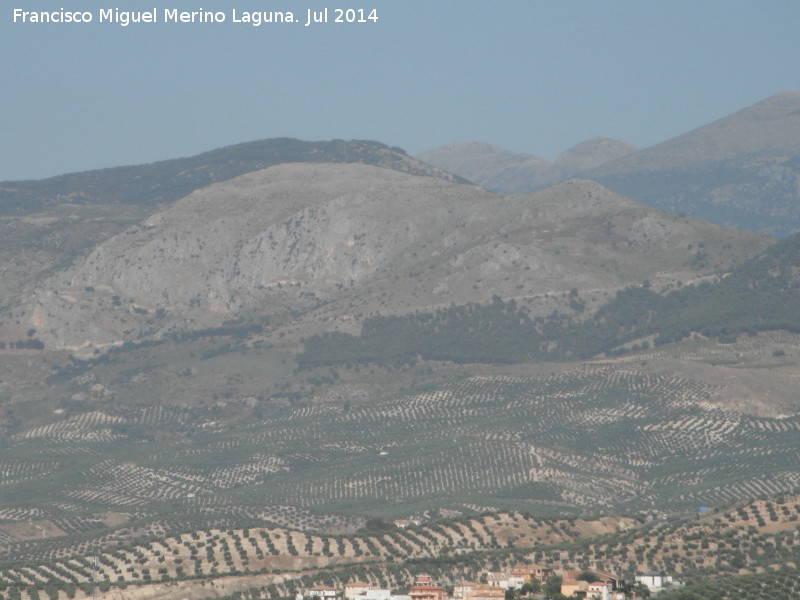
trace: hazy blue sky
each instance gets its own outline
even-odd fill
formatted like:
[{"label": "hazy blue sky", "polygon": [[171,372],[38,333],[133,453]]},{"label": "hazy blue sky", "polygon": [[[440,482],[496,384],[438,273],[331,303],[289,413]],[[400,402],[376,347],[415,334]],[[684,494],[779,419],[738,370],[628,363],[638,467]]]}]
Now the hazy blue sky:
[{"label": "hazy blue sky", "polygon": [[[480,140],[549,158],[579,142],[601,134],[644,147],[693,129],[783,90],[800,88],[800,5],[799,1],[565,0],[356,0],[323,2],[312,0],[2,0],[0,11],[0,63],[2,71],[0,180],[43,177],[67,172],[189,155],[235,143],[283,135],[304,139],[374,139],[415,152],[454,141]],[[306,8],[377,8],[379,23],[305,26],[298,24],[247,25],[230,23],[232,10],[293,10],[305,21]],[[122,26],[97,22],[99,9],[153,10],[167,9],[224,11],[226,24],[154,24]],[[96,21],[89,24],[12,24],[13,9],[50,10],[91,10]]]}]

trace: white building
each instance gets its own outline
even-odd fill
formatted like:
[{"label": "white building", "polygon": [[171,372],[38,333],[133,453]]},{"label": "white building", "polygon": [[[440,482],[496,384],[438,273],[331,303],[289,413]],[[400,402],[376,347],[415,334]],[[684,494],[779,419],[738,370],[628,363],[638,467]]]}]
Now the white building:
[{"label": "white building", "polygon": [[652,591],[671,586],[673,584],[673,580],[672,576],[664,574],[665,573],[653,571],[642,575],[635,575],[635,581],[648,587]]},{"label": "white building", "polygon": [[306,590],[304,595],[304,599],[313,598],[316,600],[337,600],[337,593],[336,589],[332,588],[324,587],[319,587]]}]

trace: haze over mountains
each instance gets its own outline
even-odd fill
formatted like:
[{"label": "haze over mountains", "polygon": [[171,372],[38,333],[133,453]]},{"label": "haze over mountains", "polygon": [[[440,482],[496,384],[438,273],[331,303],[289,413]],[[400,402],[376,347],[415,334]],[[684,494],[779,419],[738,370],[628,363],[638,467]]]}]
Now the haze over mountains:
[{"label": "haze over mountains", "polygon": [[452,173],[456,173],[492,191],[504,194],[525,193],[563,181],[616,158],[635,152],[636,148],[620,141],[607,138],[595,138],[579,144],[561,154],[551,163],[545,159],[531,155],[516,153],[482,142],[457,142],[418,153],[417,158]]},{"label": "haze over mountains", "polygon": [[[263,140],[181,159],[0,186],[0,557],[42,562],[33,575],[0,565],[0,585],[31,586],[19,600],[37,600],[36,585],[87,583],[91,573],[72,575],[66,558],[100,551],[104,583],[121,595],[129,582],[149,582],[151,566],[169,584],[191,580],[199,599],[208,578],[242,576],[227,590],[245,590],[270,569],[277,582],[291,581],[301,570],[399,557],[460,556],[497,548],[495,534],[481,524],[478,533],[441,534],[436,523],[425,536],[323,538],[319,531],[350,532],[371,517],[394,518],[513,511],[497,521],[537,531],[538,539],[508,533],[508,548],[578,537],[518,516],[626,512],[636,518],[605,517],[584,528],[605,534],[649,528],[649,513],[674,511],[683,520],[700,506],[735,504],[757,496],[781,497],[782,523],[796,516],[798,504],[783,497],[800,484],[797,454],[800,411],[795,388],[800,367],[800,237],[775,238],[661,210],[600,184],[603,179],[654,193],[653,204],[684,202],[695,212],[718,210],[725,222],[757,214],[790,232],[796,204],[795,94],[783,94],[685,136],[642,152],[608,138],[581,143],[550,164],[479,143],[456,144],[424,155],[435,166],[377,142]],[[614,560],[593,554],[593,564],[664,567],[668,558],[631,547],[632,533]],[[503,196],[466,180],[490,185],[537,189]],[[696,559],[670,555],[670,564],[699,564]],[[720,554],[707,565],[737,568]],[[762,566],[754,557],[736,557],[735,564]],[[124,567],[129,551],[143,567]],[[235,563],[227,542],[240,549]]]},{"label": "haze over mountains", "polygon": [[[675,213],[682,213],[721,224],[784,237],[800,228],[800,218],[796,209],[800,178],[800,91],[785,91],[710,124],[646,149],[635,151],[621,142],[591,140],[570,150],[550,165],[535,157],[520,155],[474,143],[454,144],[422,152],[419,157],[429,163],[451,171],[495,190],[514,193],[534,190],[553,183],[561,178],[577,176],[595,180],[609,188],[647,204]],[[588,156],[584,162],[561,158],[572,155],[586,144],[590,147],[579,154]],[[567,165],[560,173],[556,167],[560,161]]]}]

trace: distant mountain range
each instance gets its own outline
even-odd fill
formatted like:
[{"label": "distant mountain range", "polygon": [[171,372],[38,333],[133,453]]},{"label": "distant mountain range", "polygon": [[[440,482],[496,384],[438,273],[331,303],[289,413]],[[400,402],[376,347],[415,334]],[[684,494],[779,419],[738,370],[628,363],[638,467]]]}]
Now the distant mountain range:
[{"label": "distant mountain range", "polygon": [[541,188],[567,178],[578,176],[596,181],[611,189],[649,205],[677,214],[685,214],[720,224],[782,237],[800,229],[800,213],[797,209],[800,192],[800,92],[786,91],[691,132],[639,151],[619,141],[598,139],[583,143],[559,156],[552,165],[541,159],[474,142],[453,144],[419,153],[420,159],[502,193],[521,193]]},{"label": "distant mountain range", "polygon": [[[485,507],[561,512],[678,509],[794,490],[800,480],[796,463],[798,328],[796,293],[800,259],[798,238],[782,240],[660,210],[574,173],[594,174],[642,155],[624,144],[602,139],[579,145],[550,165],[472,144],[474,169],[489,163],[473,156],[496,156],[509,175],[538,167],[543,177],[571,179],[531,192],[503,196],[378,142],[304,142],[281,139],[238,145],[186,159],[75,174],[37,182],[7,182],[0,186],[0,445],[9,451],[0,512],[19,521],[134,510],[141,520],[169,512],[194,524],[198,506],[220,514],[253,514],[247,506],[301,506],[307,509],[398,517],[436,509],[479,513]],[[784,102],[777,102],[775,120],[791,122]],[[702,164],[719,165],[728,155],[719,151]],[[662,169],[691,169],[663,159]]]},{"label": "distant mountain range", "polygon": [[612,160],[636,152],[636,148],[620,141],[607,138],[594,138],[577,145],[561,154],[551,163],[545,159],[531,155],[516,153],[482,142],[458,142],[425,151],[417,155],[418,159],[452,173],[456,173],[489,190],[504,194],[526,193],[563,181]]},{"label": "distant mountain range", "polygon": [[[0,600],[87,599],[98,591],[126,599],[208,597],[274,600],[329,581],[380,581],[399,588],[413,570],[468,579],[507,560],[555,566],[725,574],[725,589],[747,567],[775,580],[770,598],[796,597],[797,568],[774,570],[776,564],[797,565],[798,467],[800,340],[800,233],[778,241],[753,229],[783,235],[797,228],[800,95],[787,92],[677,139],[640,152],[617,140],[591,139],[549,162],[476,143],[450,145],[417,158],[377,142],[262,140],[171,161],[0,185]],[[429,520],[436,515],[461,516],[455,520],[396,530],[381,519]]]}]

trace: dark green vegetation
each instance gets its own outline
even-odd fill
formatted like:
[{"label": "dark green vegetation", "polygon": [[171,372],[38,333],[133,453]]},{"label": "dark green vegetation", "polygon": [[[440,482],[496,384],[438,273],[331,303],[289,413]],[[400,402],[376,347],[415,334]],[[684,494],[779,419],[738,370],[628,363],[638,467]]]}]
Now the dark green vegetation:
[{"label": "dark green vegetation", "polygon": [[800,571],[796,568],[782,566],[759,574],[733,575],[725,577],[707,577],[690,581],[682,590],[668,591],[658,596],[659,600],[731,600],[741,598],[749,600],[767,600],[788,599],[800,597]]},{"label": "dark green vegetation", "polygon": [[438,310],[434,313],[419,313],[401,316],[373,317],[366,320],[359,337],[337,332],[312,337],[305,341],[305,351],[297,359],[300,366],[306,368],[327,365],[376,362],[386,364],[414,362],[417,357],[427,360],[446,360],[462,363],[476,362],[503,363],[521,362],[538,356],[537,348],[542,337],[536,326],[523,310],[519,309],[513,300],[507,303],[497,297],[491,305],[473,304]]},{"label": "dark green vegetation", "polygon": [[[403,316],[374,317],[365,321],[360,337],[336,332],[305,339],[305,351],[297,360],[302,367],[339,364],[376,362],[384,364],[410,362],[417,358],[461,362],[513,363],[534,360],[562,360],[566,358],[588,358],[601,354],[614,355],[626,351],[624,344],[649,337],[656,346],[682,340],[694,332],[726,342],[735,341],[737,335],[772,330],[800,331],[800,238],[800,233],[771,246],[760,256],[748,261],[723,277],[659,294],[646,284],[620,290],[612,301],[602,306],[589,319],[582,316],[585,306],[577,290],[570,292],[568,300],[572,313],[557,313],[533,319],[513,301],[505,302],[498,297],[489,305],[468,305]],[[644,340],[636,349],[648,348],[651,342]]]},{"label": "dark green vegetation", "polygon": [[629,339],[655,334],[655,344],[681,340],[691,331],[730,342],[739,334],[781,329],[795,332],[800,331],[800,277],[800,235],[795,235],[770,247],[760,256],[750,260],[718,280],[685,287],[662,297],[642,289],[626,290],[618,294],[617,301],[599,311],[594,320],[610,322]]},{"label": "dark green vegetation", "polygon": [[412,160],[400,148],[392,148],[376,142],[335,140],[331,141],[309,142],[286,138],[276,138],[234,145],[187,158],[167,160],[146,165],[118,167],[70,174],[34,181],[5,182],[0,185],[0,214],[27,214],[60,204],[92,205],[97,204],[119,204],[154,205],[175,201],[202,187],[277,164],[292,162],[358,162],[395,168],[418,174],[428,174],[423,164]]},{"label": "dark green vegetation", "polygon": [[694,332],[729,343],[735,341],[737,335],[773,330],[800,331],[800,277],[800,235],[795,235],[770,247],[761,255],[744,263],[719,279],[688,286],[660,295],[645,287],[628,288],[619,292],[614,301],[599,309],[592,319],[571,328],[565,350],[584,356],[613,351],[617,345],[652,335],[655,345],[679,341]]}]

